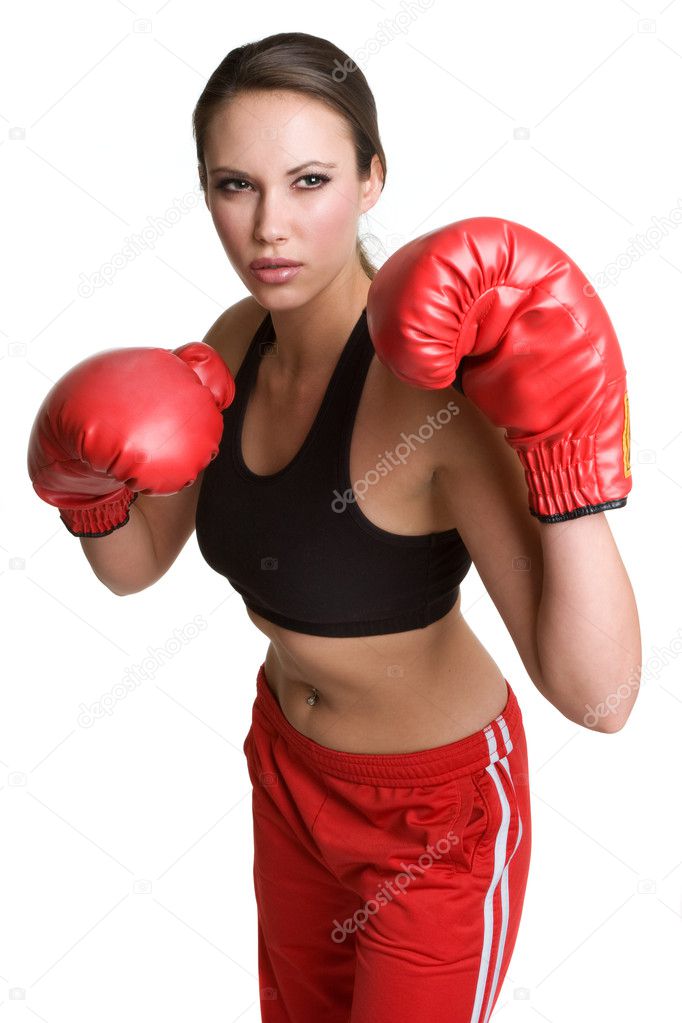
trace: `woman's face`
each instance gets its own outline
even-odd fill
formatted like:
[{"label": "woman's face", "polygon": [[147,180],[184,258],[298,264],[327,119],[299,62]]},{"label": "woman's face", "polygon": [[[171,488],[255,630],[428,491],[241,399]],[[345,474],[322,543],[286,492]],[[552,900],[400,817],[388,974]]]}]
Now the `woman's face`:
[{"label": "woman's face", "polygon": [[[215,114],[207,136],[204,155],[207,177],[206,202],[227,257],[248,290],[266,309],[300,306],[341,274],[359,269],[356,247],[358,217],[376,203],[381,190],[381,166],[375,155],[369,180],[364,183],[357,178],[354,147],[344,118],[314,98],[286,90],[240,93]],[[253,259],[287,257],[303,266],[286,284],[270,284],[259,281],[249,269]]]}]

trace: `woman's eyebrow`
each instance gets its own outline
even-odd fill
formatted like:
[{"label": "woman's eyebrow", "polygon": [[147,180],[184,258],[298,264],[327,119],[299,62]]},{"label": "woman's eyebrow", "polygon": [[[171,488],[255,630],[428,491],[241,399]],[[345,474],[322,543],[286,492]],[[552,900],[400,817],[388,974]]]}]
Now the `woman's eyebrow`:
[{"label": "woman's eyebrow", "polygon": [[[285,176],[289,176],[297,173],[309,166],[317,166],[330,169],[334,169],[338,166],[333,163],[329,163],[318,160],[309,160],[285,172]],[[248,178],[253,177],[249,173],[238,169],[220,166],[212,169],[208,172],[211,174],[218,173],[228,173],[237,177]]]}]

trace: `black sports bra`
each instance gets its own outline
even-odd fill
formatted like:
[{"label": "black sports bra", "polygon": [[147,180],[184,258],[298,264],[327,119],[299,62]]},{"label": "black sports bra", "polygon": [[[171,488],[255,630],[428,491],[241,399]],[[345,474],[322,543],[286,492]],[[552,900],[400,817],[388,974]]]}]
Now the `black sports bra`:
[{"label": "black sports bra", "polygon": [[[236,377],[236,398],[223,413],[224,429],[218,455],[205,469],[196,513],[196,533],[200,551],[209,565],[228,579],[250,609],[274,623],[299,632],[324,636],[365,636],[422,628],[445,615],[455,604],[460,583],[471,566],[471,559],[457,530],[417,535],[394,534],[377,526],[363,514],[350,482],[350,445],[355,417],[367,372],[374,353],[363,309],[338,359],[316,417],[299,451],[285,467],[269,475],[252,474],[242,459],[241,438],[244,414],[264,347],[275,338],[269,312],[254,335]],[[377,476],[385,475],[388,470],[377,463]]]}]

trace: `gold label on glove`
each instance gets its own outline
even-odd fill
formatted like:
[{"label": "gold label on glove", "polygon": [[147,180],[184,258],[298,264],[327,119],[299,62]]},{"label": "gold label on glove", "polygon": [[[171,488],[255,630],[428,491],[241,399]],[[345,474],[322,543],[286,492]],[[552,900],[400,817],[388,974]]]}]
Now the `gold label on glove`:
[{"label": "gold label on glove", "polygon": [[623,455],[624,473],[625,477],[631,476],[630,455],[630,427],[629,404],[628,395],[625,391],[624,398],[624,425],[622,439]]}]

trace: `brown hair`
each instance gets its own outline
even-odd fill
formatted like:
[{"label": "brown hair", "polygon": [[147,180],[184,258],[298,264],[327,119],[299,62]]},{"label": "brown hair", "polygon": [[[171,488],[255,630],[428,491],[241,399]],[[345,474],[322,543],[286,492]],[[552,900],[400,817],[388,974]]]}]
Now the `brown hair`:
[{"label": "brown hair", "polygon": [[[195,107],[192,118],[201,187],[206,192],[207,180],[204,152],[207,133],[213,115],[219,107],[241,92],[253,90],[271,90],[284,89],[311,95],[343,116],[348,124],[355,148],[357,173],[360,180],[368,180],[372,158],[376,153],[381,164],[385,183],[386,161],[379,135],[377,113],[374,98],[363,72],[343,51],[326,39],[301,32],[283,32],[245,44],[230,51],[211,75]],[[376,272],[359,237],[356,246],[363,270],[371,280]]]}]

